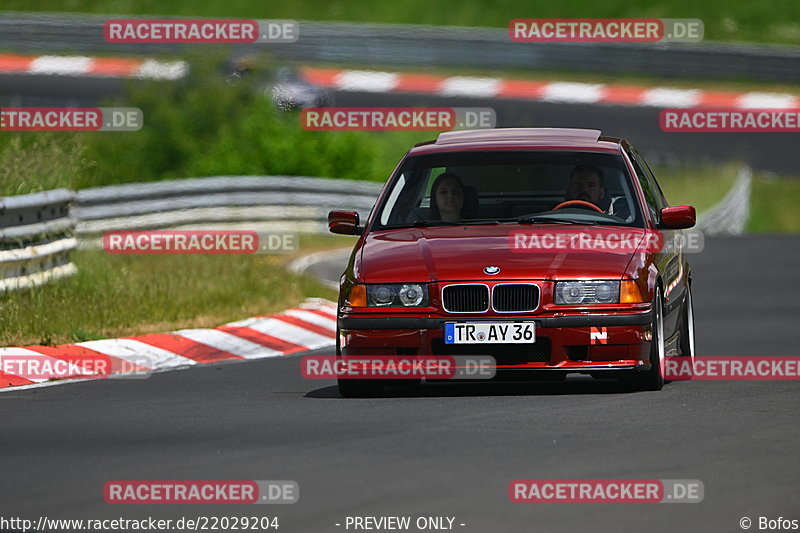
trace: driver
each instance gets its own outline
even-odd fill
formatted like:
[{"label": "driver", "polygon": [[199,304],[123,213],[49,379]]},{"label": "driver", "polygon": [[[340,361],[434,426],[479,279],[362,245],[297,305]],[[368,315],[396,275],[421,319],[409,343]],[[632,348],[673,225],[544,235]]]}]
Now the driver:
[{"label": "driver", "polygon": [[603,202],[605,197],[604,178],[603,174],[600,168],[594,166],[576,165],[573,169],[570,175],[570,185],[567,191],[566,200],[581,200],[593,203],[605,211],[605,206]]},{"label": "driver", "polygon": [[570,184],[565,196],[565,200],[580,200],[592,203],[605,213],[626,220],[630,215],[630,210],[627,201],[623,198],[613,199],[604,186],[604,176],[602,170],[598,167],[578,164],[572,170],[570,176]]}]

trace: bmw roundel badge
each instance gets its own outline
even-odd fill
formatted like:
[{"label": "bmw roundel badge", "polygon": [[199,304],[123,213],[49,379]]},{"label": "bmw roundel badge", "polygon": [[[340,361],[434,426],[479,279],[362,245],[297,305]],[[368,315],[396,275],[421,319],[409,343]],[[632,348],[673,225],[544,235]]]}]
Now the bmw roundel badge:
[{"label": "bmw roundel badge", "polygon": [[499,273],[500,272],[500,268],[496,266],[488,266],[483,269],[483,270],[485,274],[491,275],[495,275]]}]

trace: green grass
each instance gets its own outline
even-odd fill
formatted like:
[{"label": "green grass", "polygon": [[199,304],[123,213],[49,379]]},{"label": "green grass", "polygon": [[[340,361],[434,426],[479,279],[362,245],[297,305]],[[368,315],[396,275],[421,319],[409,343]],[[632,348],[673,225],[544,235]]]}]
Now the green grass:
[{"label": "green grass", "polygon": [[800,203],[800,179],[788,177],[779,177],[771,176],[761,173],[756,173],[753,180],[751,196],[751,210],[747,228],[748,232],[755,233],[800,233],[800,211],[798,207]]},{"label": "green grass", "polygon": [[276,18],[446,25],[506,27],[510,20],[516,18],[559,18],[628,17],[701,18],[705,25],[705,38],[709,40],[768,42],[800,44],[800,3],[786,0],[763,0],[759,2],[736,0],[701,2],[693,0],[608,0],[601,2],[590,2],[586,0],[562,0],[558,2],[533,2],[522,0],[439,0],[432,2],[425,0],[374,0],[366,4],[361,0],[295,0],[291,2],[265,2],[261,0],[242,0],[235,2],[219,2],[215,0],[172,0],[168,2],[156,0],[5,0],[6,10],[86,12],[108,14],[141,14],[198,16],[228,18]]},{"label": "green grass", "polygon": [[740,167],[738,164],[731,163],[726,165],[718,166],[701,165],[690,167],[653,168],[653,170],[670,205],[692,205],[699,212],[709,209],[722,199],[732,186]]},{"label": "green grass", "polygon": [[[800,203],[800,176],[776,176],[772,174],[755,172],[753,178],[751,196],[750,213],[746,229],[748,233],[775,233],[796,234],[800,233],[800,211],[797,207]],[[664,169],[654,169],[664,192],[671,205],[694,205],[699,213],[706,210],[718,203],[733,185],[740,165],[731,163],[720,167],[703,166],[692,168]]]},{"label": "green grass", "polygon": [[[335,300],[337,294],[309,277],[290,275],[283,267],[290,257],[283,255],[113,255],[99,250],[85,250],[71,254],[79,272],[75,276],[50,283],[37,288],[0,294],[0,346],[67,343],[155,332],[162,332],[191,327],[214,327],[230,321],[285,309],[313,295]],[[353,245],[353,238],[302,234],[300,243],[302,252]]]},{"label": "green grass", "polygon": [[220,71],[220,55],[210,53],[205,57],[192,59],[192,73],[188,78],[174,83],[130,83],[125,100],[106,104],[141,108],[144,114],[144,127],[136,132],[32,133],[7,132],[0,136],[0,194],[19,194],[57,187],[78,189],[103,185],[217,175],[301,175],[385,181],[402,154],[414,143],[434,137],[431,132],[315,132],[302,129],[299,112],[283,112],[276,109],[272,100],[259,90],[256,77],[233,86],[228,85]]},{"label": "green grass", "polygon": [[88,172],[92,164],[84,155],[85,145],[77,141],[73,134],[32,133],[11,135],[5,133],[0,136],[0,196],[9,196],[49,190],[61,187],[72,187]]}]

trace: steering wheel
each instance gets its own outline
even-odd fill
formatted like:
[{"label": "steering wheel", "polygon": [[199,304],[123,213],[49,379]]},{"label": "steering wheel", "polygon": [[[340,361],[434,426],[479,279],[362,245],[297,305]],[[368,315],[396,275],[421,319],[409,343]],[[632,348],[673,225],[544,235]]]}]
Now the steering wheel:
[{"label": "steering wheel", "polygon": [[601,208],[590,202],[585,201],[581,200],[569,200],[559,204],[552,209],[553,211],[568,207],[579,207],[591,209],[596,211],[600,213],[605,213]]}]

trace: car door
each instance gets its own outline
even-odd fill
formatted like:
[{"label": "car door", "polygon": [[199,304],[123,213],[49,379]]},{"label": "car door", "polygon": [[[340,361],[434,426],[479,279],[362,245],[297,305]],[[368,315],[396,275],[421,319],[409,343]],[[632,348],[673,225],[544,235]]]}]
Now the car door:
[{"label": "car door", "polygon": [[[677,328],[685,290],[684,276],[688,274],[684,271],[684,260],[681,248],[666,247],[657,254],[656,262],[664,284],[665,320],[665,330],[667,336]],[[645,196],[647,208],[656,224],[660,224],[660,215],[661,209],[669,205],[663,193],[647,163],[633,147],[629,147],[628,153]],[[676,234],[679,238],[682,230],[661,230],[665,245],[675,242]]]}]

